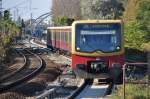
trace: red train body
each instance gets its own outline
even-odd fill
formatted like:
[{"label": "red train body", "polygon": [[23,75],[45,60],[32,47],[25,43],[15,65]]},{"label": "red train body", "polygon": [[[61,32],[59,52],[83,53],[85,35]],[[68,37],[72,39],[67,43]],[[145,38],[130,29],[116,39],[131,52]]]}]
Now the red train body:
[{"label": "red train body", "polygon": [[86,79],[91,78],[111,78],[116,82],[120,81],[121,79],[120,80],[122,73],[122,66],[124,63],[124,57],[123,36],[123,30],[122,21],[118,20],[86,20],[84,21],[78,21],[74,22],[72,26],[58,27],[52,27],[48,28],[47,41],[47,46],[53,49],[62,50],[71,53],[72,57],[72,68],[76,75],[78,76]]},{"label": "red train body", "polygon": [[73,27],[69,26],[66,26],[62,27],[50,27],[48,28],[47,41],[47,46],[53,49],[61,50],[69,52],[71,52],[71,28]]}]

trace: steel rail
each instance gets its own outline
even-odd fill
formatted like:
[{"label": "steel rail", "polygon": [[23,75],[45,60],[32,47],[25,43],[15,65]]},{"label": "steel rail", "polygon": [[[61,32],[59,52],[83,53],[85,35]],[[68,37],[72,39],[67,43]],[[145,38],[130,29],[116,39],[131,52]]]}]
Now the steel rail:
[{"label": "steel rail", "polygon": [[104,97],[112,93],[112,91],[114,84],[111,82],[110,82],[108,87],[103,97]]},{"label": "steel rail", "polygon": [[[83,90],[79,92],[76,96],[77,97],[72,97],[69,99],[77,99],[84,98],[88,98],[91,97],[89,98],[93,99],[103,98],[110,93],[113,86],[113,84],[112,83],[106,84],[102,85],[104,84],[97,84],[95,85],[94,81],[92,84],[91,82],[87,84],[86,85],[83,89]],[[98,89],[95,89],[96,88]]]},{"label": "steel rail", "polygon": [[[79,84],[77,89],[74,91],[72,91],[74,92],[70,94],[67,98],[68,99],[73,99],[86,87],[87,83],[87,80],[86,82],[83,78],[80,82],[80,84]],[[56,92],[58,88],[59,91],[59,87],[58,87],[54,88],[53,88],[46,91],[34,98],[37,99],[41,99],[47,97],[49,98],[47,99],[51,99],[55,98],[53,97],[55,93],[55,90]],[[32,43],[38,45],[36,46],[41,46],[41,44],[37,44],[37,43],[33,41]],[[61,56],[63,56],[68,60],[71,58],[63,55]],[[61,74],[58,78],[58,80],[60,76],[61,78]],[[64,70],[62,69],[62,71],[66,71]],[[63,73],[63,75],[64,75],[64,74]],[[60,97],[60,99],[61,99],[61,98]]]},{"label": "steel rail", "polygon": [[77,91],[73,92],[70,96],[69,95],[67,99],[75,99],[75,97],[76,97],[83,91],[87,84],[87,82],[85,81],[80,85],[79,86],[76,90]]},{"label": "steel rail", "polygon": [[[84,81],[83,83],[79,85],[77,89],[74,91],[72,92],[74,93],[70,93],[72,94],[68,96],[67,99],[75,99],[78,95],[82,94],[81,93],[86,87],[89,83],[89,81]],[[47,97],[50,99],[51,99],[55,98],[53,96],[55,92],[57,89],[58,88],[54,89],[51,89],[36,97],[36,99],[39,99]],[[113,85],[112,83],[109,83],[108,88],[106,88],[106,90],[102,96],[100,97],[104,97],[110,93],[111,93],[111,92]],[[60,99],[62,98],[63,99],[62,96]],[[39,45],[41,44],[36,44]],[[91,84],[91,81],[90,82]]]},{"label": "steel rail", "polygon": [[12,72],[7,75],[0,78],[0,83],[2,83],[2,81],[3,81],[10,78],[15,75],[21,71],[26,67],[27,63],[27,59],[25,55],[21,52],[16,51],[20,54],[21,54],[24,60],[24,62],[22,66],[21,67],[20,69],[19,67],[16,71]]},{"label": "steel rail", "polygon": [[[39,59],[40,63],[40,67],[39,65],[38,68],[31,73],[21,78],[20,79],[13,82],[9,84],[4,86],[0,89],[0,93],[2,93],[10,89],[19,85],[28,81],[34,77],[38,74],[43,70],[44,70],[45,66],[46,65],[44,60],[41,58],[39,58],[41,57],[29,51],[27,52],[29,52],[35,56],[35,57]],[[25,50],[26,50],[26,49],[25,48]]]}]

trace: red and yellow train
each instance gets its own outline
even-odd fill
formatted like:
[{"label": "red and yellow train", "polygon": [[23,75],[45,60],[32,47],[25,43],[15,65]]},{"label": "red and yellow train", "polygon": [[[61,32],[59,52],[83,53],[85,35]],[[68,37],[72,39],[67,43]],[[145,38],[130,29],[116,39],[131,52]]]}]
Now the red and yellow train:
[{"label": "red and yellow train", "polygon": [[86,79],[91,78],[111,78],[115,81],[113,82],[118,82],[122,77],[121,78],[122,72],[122,66],[124,63],[124,49],[123,44],[124,46],[123,29],[123,22],[120,20],[83,20],[79,21],[75,21],[72,25],[73,26],[55,27],[50,27],[48,28],[47,41],[47,46],[53,49],[59,50],[67,52],[70,52],[72,57],[72,68],[76,75],[78,76]]}]

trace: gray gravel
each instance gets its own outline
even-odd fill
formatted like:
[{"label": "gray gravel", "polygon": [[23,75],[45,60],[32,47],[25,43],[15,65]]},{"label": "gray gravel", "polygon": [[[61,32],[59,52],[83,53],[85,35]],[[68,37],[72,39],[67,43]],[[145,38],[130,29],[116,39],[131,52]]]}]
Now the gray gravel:
[{"label": "gray gravel", "polygon": [[71,59],[65,56],[57,54],[58,53],[53,54],[51,53],[47,56],[56,63],[62,64],[71,65],[72,62]]}]

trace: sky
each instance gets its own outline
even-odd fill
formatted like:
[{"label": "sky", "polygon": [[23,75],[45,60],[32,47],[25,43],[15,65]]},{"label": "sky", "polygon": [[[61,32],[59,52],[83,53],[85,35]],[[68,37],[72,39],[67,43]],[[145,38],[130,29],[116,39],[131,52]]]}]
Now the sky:
[{"label": "sky", "polygon": [[[32,12],[32,16],[34,19],[41,15],[45,13],[50,12],[50,10],[52,5],[51,1],[53,0],[2,0],[2,4],[3,2],[2,7],[4,9],[10,9],[11,15],[12,13],[12,18],[15,19],[17,19],[18,16],[20,16],[24,19],[26,20],[30,18]],[[31,8],[30,6],[31,3]]]}]

